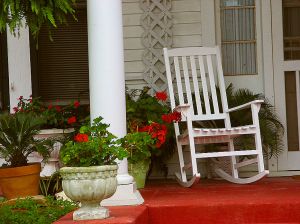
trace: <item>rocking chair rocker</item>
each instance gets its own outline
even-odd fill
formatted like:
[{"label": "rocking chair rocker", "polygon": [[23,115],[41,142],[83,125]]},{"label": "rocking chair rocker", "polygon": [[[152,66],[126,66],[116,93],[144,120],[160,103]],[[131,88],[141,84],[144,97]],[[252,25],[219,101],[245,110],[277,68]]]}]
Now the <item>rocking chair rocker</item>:
[{"label": "rocking chair rocker", "polygon": [[[197,166],[197,159],[203,158],[230,157],[232,174],[231,175],[220,169],[216,169],[215,172],[224,179],[237,184],[247,184],[259,180],[270,172],[264,168],[258,113],[263,100],[257,100],[229,109],[228,106],[225,86],[221,61],[220,51],[218,47],[189,47],[191,48],[164,49],[164,55],[168,85],[170,100],[172,109],[181,113],[182,119],[181,121],[186,122],[186,129],[183,133],[179,126],[178,122],[174,124],[180,165],[180,173],[176,173],[177,180],[183,187],[190,187],[198,182],[200,178],[200,173]],[[230,112],[246,109],[244,108],[251,108],[253,124],[244,126],[232,127],[230,119]],[[241,135],[254,135],[255,143],[255,150],[234,150],[233,139]],[[228,151],[206,152],[196,152],[196,145],[215,144],[217,143],[225,143],[228,147]],[[258,174],[247,178],[240,178],[238,169],[244,166],[248,165],[257,163],[258,169]],[[198,121],[212,121],[215,120],[224,120],[224,128],[195,128],[194,123]],[[191,163],[185,164],[183,153],[183,145],[189,145],[190,151]],[[220,90],[222,109],[219,108],[218,100],[215,82],[216,74]],[[255,157],[239,163],[236,157],[253,155]],[[192,169],[192,178],[188,181],[186,170]],[[178,93],[179,105],[176,105],[175,97],[174,93]],[[201,84],[202,92],[198,89]],[[172,76],[172,70],[175,74]],[[173,61],[169,60],[173,57]]]}]

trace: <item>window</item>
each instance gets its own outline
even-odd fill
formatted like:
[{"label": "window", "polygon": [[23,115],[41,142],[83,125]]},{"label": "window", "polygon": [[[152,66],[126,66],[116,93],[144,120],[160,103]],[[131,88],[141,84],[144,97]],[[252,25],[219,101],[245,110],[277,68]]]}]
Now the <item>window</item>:
[{"label": "window", "polygon": [[287,60],[299,60],[300,58],[300,27],[298,23],[300,20],[300,1],[294,0],[284,0],[282,1],[283,11],[283,19],[284,51],[284,59]]},{"label": "window", "polygon": [[88,46],[87,23],[87,15],[86,6],[84,5],[81,7],[77,6],[76,15],[78,21],[74,21],[72,18],[68,19],[68,25],[63,25],[59,24],[56,29],[51,30],[53,41],[49,41],[49,33],[47,29],[42,28],[39,35],[38,44],[38,49],[36,49],[34,41],[32,41],[31,54],[33,89],[33,96],[39,96],[44,101],[51,101],[59,99],[61,103],[66,103],[72,100],[78,99],[83,103],[89,103],[89,88],[88,65]]},{"label": "window", "polygon": [[221,36],[222,58],[224,71],[224,75],[253,75],[257,74],[256,47],[256,33],[255,4],[255,0],[220,0],[220,16]]}]

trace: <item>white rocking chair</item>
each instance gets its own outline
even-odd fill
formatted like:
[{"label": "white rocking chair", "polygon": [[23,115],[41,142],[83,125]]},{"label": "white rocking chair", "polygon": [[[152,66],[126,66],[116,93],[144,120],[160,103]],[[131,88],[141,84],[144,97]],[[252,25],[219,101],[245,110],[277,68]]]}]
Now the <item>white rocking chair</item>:
[{"label": "white rocking chair", "polygon": [[[221,177],[233,183],[244,184],[250,183],[259,180],[270,172],[264,168],[258,113],[263,100],[257,100],[229,109],[228,106],[225,86],[221,61],[220,51],[218,47],[189,47],[191,48],[164,49],[164,54],[168,86],[172,109],[181,113],[182,117],[182,121],[186,122],[187,129],[182,134],[178,123],[174,123],[180,166],[180,173],[176,173],[177,180],[183,187],[189,187],[198,182],[200,178],[200,174],[197,165],[197,159],[204,158],[227,157],[231,157],[231,164],[232,174],[230,175],[221,169],[216,169],[215,172]],[[229,113],[251,107],[253,124],[245,126],[232,127]],[[255,150],[243,150],[235,151],[233,142],[233,138],[247,134],[245,135],[253,134],[255,139]],[[229,146],[227,151],[209,152],[196,152],[196,144],[215,144],[217,143],[225,143]],[[242,167],[256,162],[258,166],[258,173],[254,176],[240,179],[238,169]],[[210,121],[213,120],[224,120],[224,128],[195,128],[193,122],[198,121]],[[183,153],[183,145],[189,145],[190,149],[191,163],[185,164]],[[218,103],[215,79],[215,74],[217,74],[218,83],[220,91],[222,107],[221,112]],[[238,163],[236,157],[253,155],[256,157]],[[186,171],[188,169],[192,169],[193,177],[188,181]],[[176,105],[174,93],[178,93],[179,105]],[[201,97],[205,103],[201,103]],[[171,57],[174,61],[169,61]],[[198,88],[200,84],[202,88]],[[172,72],[175,73],[172,77]],[[194,99],[191,95],[194,94]]]}]

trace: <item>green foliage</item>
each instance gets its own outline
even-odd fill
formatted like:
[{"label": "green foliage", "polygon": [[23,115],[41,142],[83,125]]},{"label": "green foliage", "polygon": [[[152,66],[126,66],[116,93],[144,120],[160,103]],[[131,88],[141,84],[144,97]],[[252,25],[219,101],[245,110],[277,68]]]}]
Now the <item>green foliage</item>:
[{"label": "green foliage", "polygon": [[47,196],[52,195],[50,196],[55,196],[55,194],[61,192],[62,190],[62,179],[59,172],[54,172],[49,178],[48,176],[40,178],[40,185],[39,183],[41,193],[42,195]]},{"label": "green foliage", "polygon": [[[137,89],[131,90],[132,91],[127,90],[126,97],[126,104],[127,132],[132,133],[137,132],[140,128],[145,126],[152,122],[163,124],[167,127],[167,133],[165,143],[161,145],[158,149],[154,147],[150,148],[151,152],[151,170],[153,166],[157,167],[161,172],[162,170],[166,176],[168,172],[168,169],[166,165],[166,161],[171,158],[175,151],[176,145],[174,134],[174,127],[173,123],[165,123],[162,119],[162,115],[169,114],[171,110],[168,102],[159,101],[156,97],[151,96],[148,92],[150,88],[145,86],[142,90]],[[139,150],[134,150],[133,153],[137,151]]]},{"label": "green foliage", "polygon": [[155,122],[162,123],[161,115],[166,114],[170,112],[170,108],[165,104],[161,103],[154,97],[148,94],[149,88],[145,87],[142,91],[137,89],[131,91],[131,92],[127,91],[126,98],[126,116],[127,120],[128,132],[132,132],[136,131],[137,126],[142,126],[146,125],[150,122]]},{"label": "green foliage", "polygon": [[[261,133],[263,149],[265,155],[269,158],[273,156],[277,157],[281,153],[283,149],[283,144],[282,140],[284,131],[284,128],[282,124],[276,114],[274,106],[269,103],[265,97],[261,94],[255,94],[247,89],[240,89],[234,92],[232,84],[227,89],[227,94],[229,107],[232,107],[240,105],[256,99],[263,99],[264,101],[259,112],[260,129]],[[247,110],[238,111],[231,114],[232,125],[236,126],[240,124],[244,125],[252,123],[251,110],[249,109]],[[249,136],[243,136],[243,138],[237,139],[236,144],[241,148],[246,149],[250,149],[253,144],[253,139]]]},{"label": "green foliage", "polygon": [[12,107],[15,113],[26,113],[30,112],[37,116],[42,116],[45,121],[42,127],[43,129],[52,128],[59,128],[63,129],[70,128],[78,128],[83,123],[87,121],[89,116],[89,108],[85,105],[81,105],[79,101],[72,101],[71,103],[62,105],[58,99],[55,103],[50,102],[46,103],[42,101],[39,97],[34,98],[30,97],[29,99],[24,98],[20,95],[18,104],[16,107]]},{"label": "green foliage", "polygon": [[115,164],[115,159],[121,160],[128,155],[127,151],[121,146],[122,140],[117,138],[106,129],[110,126],[102,122],[103,119],[100,117],[93,120],[93,125],[85,125],[80,128],[80,133],[75,136],[74,141],[69,141],[61,148],[60,153],[60,158],[64,165],[74,167],[84,167],[91,166],[108,165]]},{"label": "green foliage", "polygon": [[148,133],[144,132],[133,132],[135,133],[130,133],[126,135],[123,139],[123,143],[122,144],[129,154],[128,157],[129,164],[130,163],[134,164],[142,160],[149,159],[151,156],[152,147],[150,146],[154,145],[155,141]]},{"label": "green foliage", "polygon": [[31,198],[22,199],[18,199],[14,204],[7,203],[0,204],[0,224],[33,224],[33,223],[38,224],[51,224],[62,216],[72,211],[77,208],[77,205],[69,201],[55,200],[51,197],[46,197],[46,201],[38,201]]},{"label": "green foliage", "polygon": [[15,34],[23,25],[21,20],[26,19],[26,25],[29,27],[30,31],[34,38],[38,38],[39,31],[43,25],[47,26],[48,28],[57,27],[57,23],[61,24],[66,23],[66,18],[68,14],[73,16],[76,20],[75,15],[74,4],[76,0],[2,0],[0,3],[0,32],[6,31],[6,24],[8,24],[11,32]]},{"label": "green foliage", "polygon": [[[228,104],[229,108],[235,107],[249,102],[254,100],[261,99],[265,101],[262,104],[259,113],[260,128],[262,140],[263,150],[265,155],[269,158],[273,156],[278,156],[282,152],[283,148],[283,144],[282,140],[284,131],[284,128],[282,124],[276,114],[274,106],[269,103],[265,97],[261,94],[256,94],[247,89],[239,89],[235,91],[231,83],[226,89]],[[248,109],[241,110],[234,112],[230,113],[230,117],[232,126],[248,125],[252,123],[252,116],[251,109],[247,108]],[[253,135],[245,135],[235,139],[235,144],[238,148],[247,150],[248,149],[253,149],[254,143]],[[201,127],[222,127],[223,123],[216,121],[218,122],[200,122]],[[218,99],[220,103],[220,91],[221,90],[217,89]]]},{"label": "green foliage", "polygon": [[42,118],[36,116],[31,113],[18,114],[6,114],[0,115],[0,157],[4,158],[8,164],[10,166],[14,167],[27,165],[27,158],[29,154],[33,152],[37,152],[41,154],[45,159],[49,157],[50,152],[49,148],[53,145],[53,139],[37,139],[33,137],[39,132],[41,126],[44,122]]}]

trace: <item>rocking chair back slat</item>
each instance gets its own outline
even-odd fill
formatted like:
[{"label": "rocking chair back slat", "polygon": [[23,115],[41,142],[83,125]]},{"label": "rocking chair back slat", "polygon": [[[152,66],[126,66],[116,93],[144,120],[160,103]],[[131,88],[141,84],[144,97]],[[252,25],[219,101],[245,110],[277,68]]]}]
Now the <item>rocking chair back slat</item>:
[{"label": "rocking chair back slat", "polygon": [[[227,105],[225,87],[220,58],[217,54],[217,48],[201,48],[201,52],[196,46],[191,48],[181,49],[180,48],[168,50],[164,49],[165,60],[170,64],[170,58],[173,57],[174,65],[173,63],[175,76],[172,76],[172,69],[168,68],[166,72],[168,80],[172,80],[176,83],[173,87],[172,82],[168,82],[169,91],[174,92],[170,95],[172,110],[176,106],[174,94],[178,94],[179,103],[180,105],[188,103],[192,110],[192,119],[197,120],[207,119],[208,120],[219,119],[225,117],[223,113],[220,112],[220,106],[224,109],[224,105]],[[216,88],[217,80],[221,93],[221,104],[219,104]],[[214,66],[214,61],[218,65]],[[215,66],[217,69],[213,69]],[[203,102],[200,102],[202,98]]]},{"label": "rocking chair back slat", "polygon": [[186,92],[188,103],[191,106],[191,110],[194,111],[193,104],[192,96],[191,92],[190,83],[190,78],[188,69],[186,56],[183,56],[182,59],[183,72],[184,76],[185,86]]},{"label": "rocking chair back slat", "polygon": [[[178,57],[174,57],[175,74],[176,78],[178,94],[179,100],[179,104],[185,104],[183,94],[182,84],[181,79],[181,75],[179,62]],[[173,97],[173,101],[175,102],[175,100]],[[172,88],[173,90],[173,85]],[[174,109],[173,107],[172,109]],[[171,74],[170,75],[171,77]]]},{"label": "rocking chair back slat", "polygon": [[217,96],[216,91],[215,77],[213,69],[212,60],[211,55],[207,55],[207,62],[209,78],[210,84],[210,88],[212,97],[214,112],[214,114],[219,114],[219,108]]},{"label": "rocking chair back slat", "polygon": [[[168,52],[166,48],[164,48],[163,51],[164,51],[165,65],[166,70],[167,78],[168,83],[172,83],[171,69],[170,62],[171,61],[165,59],[168,58],[169,60]],[[176,105],[175,106],[174,92],[173,87],[171,88],[169,88],[169,96],[171,104],[171,108],[174,109]]]},{"label": "rocking chair back slat", "polygon": [[201,77],[203,94],[204,99],[205,107],[206,114],[211,114],[209,99],[207,85],[205,72],[205,68],[202,54],[201,56],[198,57],[200,69],[200,73]]},{"label": "rocking chair back slat", "polygon": [[195,61],[195,57],[194,56],[190,56],[191,67],[192,71],[192,75],[194,87],[194,90],[196,102],[197,113],[198,115],[202,115],[203,113],[202,106],[200,98],[199,86],[197,78],[197,73]]},{"label": "rocking chair back slat", "polygon": [[220,51],[218,46],[217,49],[218,49],[216,53],[217,67],[218,75],[219,85],[221,97],[223,109],[223,111],[227,111],[228,109],[228,105],[226,91],[225,83],[223,74],[223,70],[221,62],[221,56]]}]

